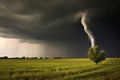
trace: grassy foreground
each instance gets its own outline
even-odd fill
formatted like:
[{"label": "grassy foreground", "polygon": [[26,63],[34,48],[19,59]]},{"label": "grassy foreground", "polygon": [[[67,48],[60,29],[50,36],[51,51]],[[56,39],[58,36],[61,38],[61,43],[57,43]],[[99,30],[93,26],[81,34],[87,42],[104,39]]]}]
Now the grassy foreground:
[{"label": "grassy foreground", "polygon": [[92,62],[87,58],[82,58],[78,59],[42,59],[44,60],[36,59],[30,59],[26,60],[18,59],[0,59],[0,80],[120,80],[120,58],[108,58],[102,63],[97,65]]}]

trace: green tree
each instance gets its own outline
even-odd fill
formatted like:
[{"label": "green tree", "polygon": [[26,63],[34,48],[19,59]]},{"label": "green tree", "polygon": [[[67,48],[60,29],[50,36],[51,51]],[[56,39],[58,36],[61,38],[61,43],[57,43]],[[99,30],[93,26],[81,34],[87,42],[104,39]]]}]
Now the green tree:
[{"label": "green tree", "polygon": [[92,47],[89,48],[88,53],[88,57],[89,57],[91,61],[95,62],[97,64],[100,62],[105,60],[105,51],[103,50],[99,50],[99,48],[96,44],[96,46]]}]

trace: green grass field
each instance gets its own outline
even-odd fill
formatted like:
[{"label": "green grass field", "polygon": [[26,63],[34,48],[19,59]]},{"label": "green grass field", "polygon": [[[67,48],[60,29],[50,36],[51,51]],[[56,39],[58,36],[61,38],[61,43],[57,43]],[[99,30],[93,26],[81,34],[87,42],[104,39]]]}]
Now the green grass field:
[{"label": "green grass field", "polygon": [[120,80],[120,58],[107,58],[103,63],[99,64],[96,65],[96,64],[92,62],[87,58],[82,58],[78,59],[79,58],[75,59],[0,59],[0,80]]}]

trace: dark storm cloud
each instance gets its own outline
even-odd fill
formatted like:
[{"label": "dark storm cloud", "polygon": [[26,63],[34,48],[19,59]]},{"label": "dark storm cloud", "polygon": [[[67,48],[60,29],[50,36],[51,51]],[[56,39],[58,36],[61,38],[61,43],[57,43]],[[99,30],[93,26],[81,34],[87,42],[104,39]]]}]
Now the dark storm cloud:
[{"label": "dark storm cloud", "polygon": [[[84,57],[88,54],[85,54],[90,44],[87,36],[84,31],[81,23],[80,22],[81,17],[81,13],[87,13],[87,16],[88,20],[87,24],[95,36],[96,42],[99,45],[108,52],[113,53],[111,50],[116,51],[116,55],[118,55],[117,53],[119,49],[117,48],[119,43],[120,39],[118,39],[119,32],[118,27],[120,26],[119,24],[117,25],[118,22],[120,18],[120,13],[119,0],[68,0],[0,0],[0,36],[10,38],[20,38],[25,39],[21,41],[23,42],[38,43],[43,41],[43,43],[47,41],[51,43],[51,44],[55,44],[64,46],[69,52],[68,55],[66,52],[66,55],[73,57],[77,56],[77,57],[81,56]],[[109,43],[115,43],[110,45]],[[79,56],[78,52],[79,53],[81,54]]]},{"label": "dark storm cloud", "polygon": [[77,21],[74,21],[75,17],[75,15],[82,12],[86,12],[86,11],[92,16],[99,13],[101,14],[101,13],[105,14],[112,13],[119,10],[118,3],[118,1],[114,1],[114,2],[106,0],[102,1],[90,0],[50,0],[1,0],[0,3],[0,27],[4,29],[3,32],[1,28],[1,33],[3,33],[7,35],[3,35],[4,36],[8,37],[8,35],[6,34],[11,34],[9,37],[16,37],[11,35],[13,34],[21,38],[24,37],[43,40],[47,40],[56,38],[56,39],[69,37],[73,38],[73,36],[77,35],[77,31],[80,34],[77,29],[80,26],[76,25]]}]

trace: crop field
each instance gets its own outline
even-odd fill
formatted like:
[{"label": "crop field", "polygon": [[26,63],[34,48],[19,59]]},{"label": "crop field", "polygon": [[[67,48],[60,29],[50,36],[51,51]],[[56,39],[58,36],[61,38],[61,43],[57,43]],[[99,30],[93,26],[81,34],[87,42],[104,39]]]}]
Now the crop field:
[{"label": "crop field", "polygon": [[120,80],[120,58],[108,58],[103,62],[97,65],[91,61],[87,58],[74,58],[70,59],[0,59],[0,80]]}]

